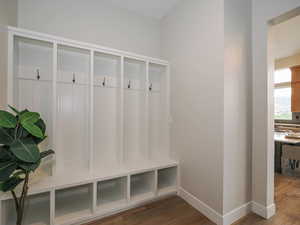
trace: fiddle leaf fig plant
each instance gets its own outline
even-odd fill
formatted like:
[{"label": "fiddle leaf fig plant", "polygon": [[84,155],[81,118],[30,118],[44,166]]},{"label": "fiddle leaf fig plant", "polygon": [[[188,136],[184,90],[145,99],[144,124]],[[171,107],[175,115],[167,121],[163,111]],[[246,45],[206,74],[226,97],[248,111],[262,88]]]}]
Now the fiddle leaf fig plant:
[{"label": "fiddle leaf fig plant", "polygon": [[[7,111],[0,110],[0,191],[5,192],[11,192],[15,205],[17,218],[16,219],[16,225],[22,225],[24,211],[25,201],[27,197],[29,186],[28,186],[30,174],[34,172],[40,165],[42,159],[54,153],[53,149],[41,152],[38,145],[46,139],[46,125],[38,112],[31,112],[27,110],[19,111],[13,107],[9,106],[14,114]],[[16,187],[22,184],[21,193],[17,195]]]}]

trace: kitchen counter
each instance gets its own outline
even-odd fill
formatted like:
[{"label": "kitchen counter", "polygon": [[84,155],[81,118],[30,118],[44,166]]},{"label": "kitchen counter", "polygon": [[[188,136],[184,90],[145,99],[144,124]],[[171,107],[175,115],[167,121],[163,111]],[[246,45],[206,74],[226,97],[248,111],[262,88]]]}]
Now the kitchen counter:
[{"label": "kitchen counter", "polygon": [[300,144],[300,139],[287,138],[285,137],[286,133],[284,132],[274,132],[274,138],[275,142],[278,142],[288,144]]}]

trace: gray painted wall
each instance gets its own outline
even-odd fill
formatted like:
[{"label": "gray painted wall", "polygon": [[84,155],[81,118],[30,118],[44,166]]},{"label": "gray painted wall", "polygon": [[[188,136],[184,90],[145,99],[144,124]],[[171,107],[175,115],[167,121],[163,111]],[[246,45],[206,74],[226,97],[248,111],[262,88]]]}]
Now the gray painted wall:
[{"label": "gray painted wall", "polygon": [[18,0],[0,0],[0,24],[5,25],[16,26],[17,24],[17,10]]},{"label": "gray painted wall", "polygon": [[171,148],[176,151],[180,160],[181,170],[181,187],[209,206],[222,215],[223,159],[223,115],[224,78],[223,74],[224,66],[224,15],[223,0],[184,0],[166,17],[162,20],[162,52],[164,57],[170,60],[172,66],[171,83],[171,103],[173,120],[171,134]]},{"label": "gray painted wall", "polygon": [[251,119],[252,115],[251,110],[251,78],[252,74],[251,53],[251,1],[244,0],[225,0],[225,39],[224,62],[224,154],[224,165],[223,178],[224,182],[223,197],[223,213],[225,214],[251,201],[251,144],[252,140],[251,135]]},{"label": "gray painted wall", "polygon": [[81,1],[67,0],[21,0],[19,3],[19,12],[18,25],[19,27],[60,36],[86,42],[98,44],[108,47],[129,51],[149,56],[160,57],[160,28],[158,20],[141,16],[120,8],[111,6],[98,0]]}]

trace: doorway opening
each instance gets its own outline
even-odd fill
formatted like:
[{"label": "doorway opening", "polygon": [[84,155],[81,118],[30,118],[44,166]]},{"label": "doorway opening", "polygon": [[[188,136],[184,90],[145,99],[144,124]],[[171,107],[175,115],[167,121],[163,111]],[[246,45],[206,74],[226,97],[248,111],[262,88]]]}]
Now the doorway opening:
[{"label": "doorway opening", "polygon": [[269,90],[269,102],[272,106],[269,115],[269,121],[271,121],[271,126],[270,145],[274,151],[268,155],[268,163],[275,166],[270,176],[274,177],[274,186],[272,183],[269,187],[274,194],[274,198],[277,208],[279,216],[282,216],[282,209],[292,215],[299,209],[300,203],[300,110],[300,13],[300,8],[292,11],[270,21],[268,35],[268,66],[269,82],[268,86]]}]

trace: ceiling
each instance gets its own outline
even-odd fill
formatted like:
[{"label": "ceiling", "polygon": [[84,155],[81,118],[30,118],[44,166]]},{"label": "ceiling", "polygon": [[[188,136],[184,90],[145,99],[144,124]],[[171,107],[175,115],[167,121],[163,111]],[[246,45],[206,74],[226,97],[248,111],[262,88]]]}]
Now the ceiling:
[{"label": "ceiling", "polygon": [[167,15],[170,10],[181,0],[103,0],[103,1],[118,7],[123,8],[141,15],[157,19],[161,19],[166,15]]},{"label": "ceiling", "polygon": [[297,16],[285,22],[278,24],[271,28],[271,35],[273,46],[273,51],[276,59],[279,59],[291,56],[300,53],[300,16]]}]

